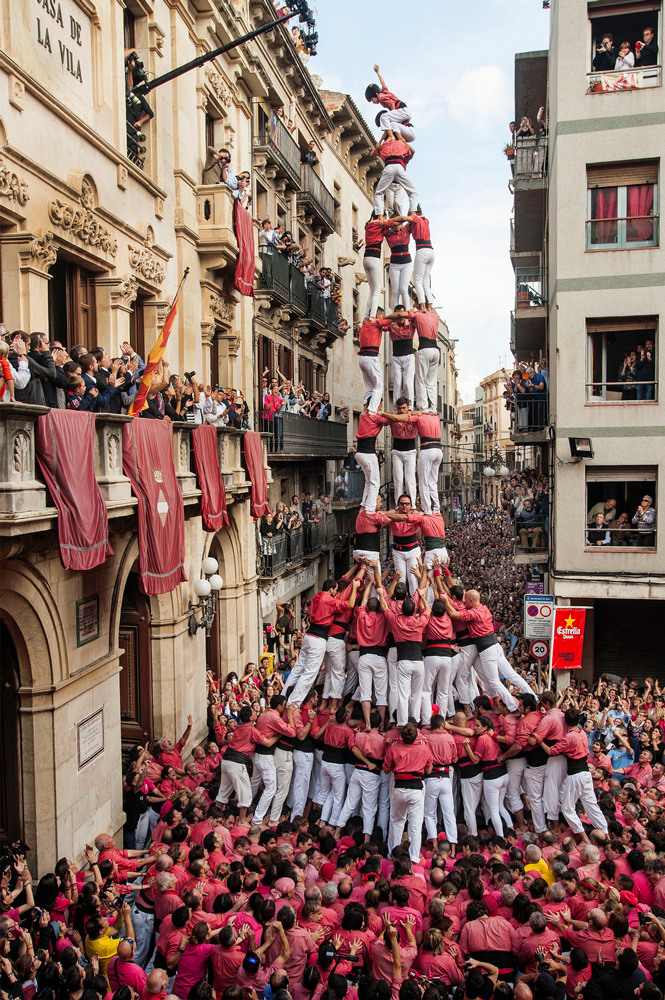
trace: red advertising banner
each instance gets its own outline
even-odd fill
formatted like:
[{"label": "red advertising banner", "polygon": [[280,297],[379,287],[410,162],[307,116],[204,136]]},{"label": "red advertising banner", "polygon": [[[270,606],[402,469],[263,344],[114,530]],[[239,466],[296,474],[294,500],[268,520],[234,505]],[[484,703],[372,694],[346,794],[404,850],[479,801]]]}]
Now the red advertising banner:
[{"label": "red advertising banner", "polygon": [[551,668],[567,670],[581,668],[584,639],[586,609],[571,607],[555,607],[554,612],[554,617],[550,657]]}]

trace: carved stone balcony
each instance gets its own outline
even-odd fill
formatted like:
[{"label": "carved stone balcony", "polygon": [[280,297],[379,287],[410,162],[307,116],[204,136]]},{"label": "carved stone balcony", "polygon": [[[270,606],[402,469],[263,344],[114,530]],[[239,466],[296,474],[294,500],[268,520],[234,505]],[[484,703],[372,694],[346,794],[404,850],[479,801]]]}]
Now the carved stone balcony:
[{"label": "carved stone balcony", "polygon": [[210,270],[221,270],[230,264],[234,266],[238,255],[238,245],[234,230],[233,214],[234,210],[234,196],[225,184],[200,185],[196,190],[196,207],[199,241],[197,249],[205,267]]}]

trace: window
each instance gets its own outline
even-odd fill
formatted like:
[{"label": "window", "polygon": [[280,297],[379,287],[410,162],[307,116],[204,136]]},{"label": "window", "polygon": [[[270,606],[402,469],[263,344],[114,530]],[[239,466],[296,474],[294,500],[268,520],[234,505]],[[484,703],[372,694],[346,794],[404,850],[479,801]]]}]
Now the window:
[{"label": "window", "polygon": [[258,218],[262,219],[269,217],[268,206],[268,196],[267,191],[257,180],[256,187],[256,194]]},{"label": "window", "polygon": [[215,119],[211,115],[206,113],[205,120],[205,133],[206,147],[211,147],[215,148]]},{"label": "window", "polygon": [[268,369],[267,379],[271,379],[274,373],[273,368],[273,343],[268,337],[262,336],[260,344],[260,352],[261,374],[263,377],[263,372]]},{"label": "window", "polygon": [[89,350],[97,346],[96,309],[94,274],[69,261],[59,258],[50,270],[51,278],[48,289],[50,340],[59,340],[67,348],[83,343]]},{"label": "window", "polygon": [[293,379],[293,354],[292,350],[284,346],[280,345],[278,347],[278,368],[282,375],[289,381]]},{"label": "window", "polygon": [[133,13],[125,7],[123,12],[124,46],[125,50],[129,49],[130,50],[135,48],[136,44],[136,38],[135,25],[136,19]]},{"label": "window", "polygon": [[656,343],[657,317],[631,317],[633,318],[587,320],[587,372],[586,401],[595,403],[658,400],[657,388]]},{"label": "window", "polygon": [[659,245],[657,205],[658,201],[658,161],[650,160],[587,166],[588,205],[587,212],[587,249],[624,249],[655,246]]},{"label": "window", "polygon": [[311,392],[314,388],[313,383],[313,364],[311,360],[304,357],[299,357],[299,378],[306,390]]},{"label": "window", "polygon": [[[591,27],[591,49],[589,55],[589,93],[604,93],[622,90],[656,86],[661,83],[659,47],[658,49],[661,0],[627,0],[617,3],[598,1],[588,4]],[[626,56],[627,65],[616,67],[619,48],[624,41],[630,44],[630,54]],[[605,39],[611,40],[610,46],[606,44]],[[645,42],[650,43],[640,52]]]},{"label": "window", "polygon": [[145,339],[144,316],[144,306],[145,298],[139,295],[134,302],[130,316],[130,343],[134,351],[143,359],[147,361]]},{"label": "window", "polygon": [[219,384],[219,343],[220,345],[219,334],[222,332],[216,328],[211,341],[210,350],[210,369],[209,384],[212,386]]},{"label": "window", "polygon": [[623,467],[586,467],[586,522],[584,528],[585,547],[603,550],[619,547],[656,549],[656,514],[654,507],[657,491],[657,467],[627,466]]}]

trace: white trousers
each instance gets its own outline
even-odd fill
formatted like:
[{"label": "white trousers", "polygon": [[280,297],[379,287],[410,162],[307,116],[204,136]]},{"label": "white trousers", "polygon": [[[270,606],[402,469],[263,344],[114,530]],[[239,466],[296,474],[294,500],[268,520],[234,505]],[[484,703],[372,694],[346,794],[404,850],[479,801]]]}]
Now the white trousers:
[{"label": "white trousers", "polygon": [[365,483],[362,501],[362,506],[369,511],[375,511],[380,485],[380,472],[378,458],[375,453],[370,453],[356,452],[356,458],[365,476]]},{"label": "white trousers", "polygon": [[440,804],[447,839],[451,843],[457,843],[457,827],[455,815],[453,792],[453,772],[452,767],[447,777],[429,777],[425,779],[425,792],[424,815],[427,837],[431,839],[437,838],[437,809]]},{"label": "white trousers", "polygon": [[398,659],[397,664],[397,726],[405,726],[409,716],[413,716],[418,723],[420,721],[423,677],[423,660],[412,660]]},{"label": "white trousers", "polygon": [[523,809],[523,803],[521,798],[521,794],[526,764],[526,759],[523,757],[513,758],[506,760],[509,777],[509,782],[507,794],[507,800],[508,806],[512,813],[516,812]]},{"label": "white trousers", "polygon": [[314,761],[312,769],[309,791],[309,797],[313,803],[320,803],[320,783],[323,751],[316,748],[314,755]]},{"label": "white trousers", "polygon": [[410,354],[392,358],[392,364],[394,384],[393,391],[393,398],[395,401],[402,396],[407,397],[410,408],[413,404],[414,396],[415,372],[415,354]]},{"label": "white trousers", "polygon": [[421,723],[428,726],[431,722],[433,693],[436,689],[436,702],[444,719],[450,715],[449,707],[452,685],[452,679],[456,656],[437,655],[427,656],[423,660],[424,665],[422,694]]},{"label": "white trousers", "polygon": [[407,451],[396,450],[393,442],[392,455],[393,486],[396,503],[401,494],[405,493],[409,495],[413,507],[415,508],[417,491],[416,482],[416,462],[417,456],[415,447]]},{"label": "white trousers", "polygon": [[424,348],[418,349],[415,386],[417,408],[424,412],[437,412],[437,376],[439,365],[439,348]]},{"label": "white trousers", "polygon": [[486,693],[491,697],[499,697],[510,711],[515,711],[519,705],[499,679],[499,666],[505,659],[500,643],[496,642],[487,648],[478,652],[478,663],[476,667]]},{"label": "white trousers", "polygon": [[393,182],[386,191],[385,200],[385,214],[389,217],[392,215],[402,215],[402,205],[405,192],[401,185],[397,182]]},{"label": "white trousers", "polygon": [[375,317],[380,303],[380,299],[383,281],[383,274],[382,259],[373,257],[363,257],[363,268],[368,281],[369,290],[369,294],[367,306],[366,317]]},{"label": "white trousers", "polygon": [[260,825],[266,814],[276,791],[276,776],[275,765],[273,756],[254,753],[253,758],[253,773],[251,781],[252,792],[254,796],[263,783],[263,791],[256,807],[253,819],[254,825]]},{"label": "white trousers", "polygon": [[423,512],[427,514],[440,513],[440,505],[438,485],[438,475],[443,456],[442,449],[437,447],[425,448],[421,447],[418,459],[418,476],[420,492],[421,505]]},{"label": "white trousers", "polygon": [[346,786],[345,764],[322,761],[319,794],[319,800],[322,805],[321,819],[325,823],[329,822],[333,827],[338,825],[338,819],[344,802]]},{"label": "white trousers", "polygon": [[390,795],[391,779],[392,775],[382,771],[381,776],[379,792],[377,825],[379,826],[383,833],[385,841],[387,836],[389,827],[390,805]]},{"label": "white trousers", "polygon": [[358,676],[360,688],[360,702],[372,701],[372,684],[374,684],[374,703],[378,706],[387,706],[387,685],[388,679],[386,658],[377,653],[364,653],[359,656],[358,665]]},{"label": "white trousers", "polygon": [[347,676],[343,691],[343,698],[354,692],[358,684],[358,677],[359,649],[351,649],[347,655]]},{"label": "white trousers", "polygon": [[416,250],[414,262],[413,278],[415,290],[419,303],[433,301],[431,286],[431,274],[435,258],[434,250],[431,248],[424,247]]},{"label": "white trousers", "polygon": [[291,813],[292,817],[303,815],[308,796],[308,792],[314,761],[314,754],[301,751],[296,749],[293,753],[293,770],[290,793]]},{"label": "white trousers", "polygon": [[476,812],[481,800],[483,792],[483,778],[481,773],[473,777],[467,778],[463,778],[460,783],[465,821],[470,834],[477,837],[477,829]]},{"label": "white trousers", "polygon": [[391,290],[391,306],[393,313],[397,305],[401,303],[408,310],[410,305],[409,300],[409,286],[411,275],[413,268],[413,263],[411,261],[403,263],[391,263],[389,267],[389,275]]},{"label": "white trousers", "polygon": [[501,676],[515,686],[524,693],[535,694],[532,687],[528,683],[512,666],[507,659],[502,647],[499,646],[500,651],[499,670]]},{"label": "white trousers", "polygon": [[388,651],[387,661],[388,665],[388,701],[390,718],[392,719],[393,714],[396,710],[398,701],[397,672],[397,655],[396,646],[391,646]]},{"label": "white trousers", "polygon": [[545,780],[543,794],[543,803],[548,821],[556,822],[559,818],[560,806],[563,784],[567,776],[567,759],[562,755],[549,757],[546,765]]},{"label": "white trousers", "polygon": [[415,130],[411,124],[405,124],[411,120],[408,108],[391,109],[387,109],[381,113],[379,121],[379,126],[382,131],[390,130],[401,135],[405,142],[410,143],[415,140]]},{"label": "white trousers", "polygon": [[294,767],[293,751],[287,751],[275,746],[274,756],[276,783],[276,789],[271,808],[269,818],[271,824],[275,825],[279,822],[289,790]]},{"label": "white trousers", "polygon": [[301,705],[310,690],[321,668],[325,656],[327,639],[310,634],[306,634],[303,639],[299,657],[289,677],[289,686],[294,684],[287,703]]},{"label": "white trousers", "polygon": [[154,925],[154,913],[147,913],[138,909],[134,901],[131,908],[132,925],[133,925],[136,944],[136,949],[132,962],[141,967],[144,968],[150,956],[151,952],[152,937]]},{"label": "white trousers", "polygon": [[483,793],[494,829],[496,835],[502,837],[504,832],[504,823],[507,828],[512,827],[512,820],[504,805],[504,801],[509,783],[509,774],[508,773],[498,778],[490,780],[483,779]]},{"label": "white trousers", "polygon": [[562,811],[564,816],[573,832],[578,834],[583,832],[583,827],[574,807],[579,799],[594,829],[601,829],[606,835],[608,831],[607,822],[597,803],[590,772],[585,771],[566,776],[562,793]]},{"label": "white trousers", "polygon": [[474,695],[473,691],[475,684],[473,677],[473,666],[477,662],[478,652],[475,644],[468,644],[470,645],[460,646],[460,652],[455,675],[454,674],[453,683],[458,695],[459,701],[465,705],[472,705]]},{"label": "white trousers", "polygon": [[363,380],[365,389],[362,403],[368,405],[369,412],[376,413],[384,393],[383,364],[378,356],[372,355],[363,356],[359,355],[357,359]]},{"label": "white trousers", "polygon": [[410,571],[417,567],[419,556],[420,558],[420,546],[414,548],[409,550],[403,551],[393,548],[393,557],[395,570],[401,574],[401,578],[407,586],[409,592],[412,596],[418,588],[419,579]]},{"label": "white trousers", "polygon": [[409,211],[415,211],[418,204],[418,193],[415,185],[403,167],[398,163],[392,163],[384,166],[381,177],[375,190],[374,209],[376,215],[383,215],[385,206],[385,193],[393,182],[399,183],[409,197]]},{"label": "white trousers", "polygon": [[393,788],[391,795],[391,813],[388,846],[389,852],[401,844],[404,828],[408,821],[409,855],[413,864],[418,863],[420,856],[420,849],[422,841],[422,828],[424,813],[424,797],[425,793],[423,789],[399,788]]},{"label": "white trousers", "polygon": [[327,640],[324,661],[326,670],[323,694],[323,698],[330,699],[341,699],[346,677],[346,638],[330,637]]},{"label": "white trousers", "polygon": [[[381,780],[381,771],[366,771],[355,768],[348,786],[345,802],[338,818],[337,826],[344,827],[351,817],[360,814],[363,819],[363,833],[371,835],[373,832],[377,814],[377,809]],[[360,805],[361,811],[357,810]]]},{"label": "white trousers", "polygon": [[238,806],[247,808],[251,805],[252,797],[252,789],[247,767],[241,763],[222,759],[220,784],[216,800],[226,806],[233,792],[235,791]]}]

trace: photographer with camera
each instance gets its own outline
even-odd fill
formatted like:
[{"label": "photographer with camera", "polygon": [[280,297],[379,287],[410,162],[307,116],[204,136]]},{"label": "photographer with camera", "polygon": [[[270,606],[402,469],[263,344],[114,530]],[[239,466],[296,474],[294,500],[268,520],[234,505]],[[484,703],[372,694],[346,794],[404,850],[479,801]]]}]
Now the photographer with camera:
[{"label": "photographer with camera", "polygon": [[593,60],[593,69],[600,71],[607,71],[614,70],[618,54],[618,50],[614,46],[612,33],[605,33],[596,47],[596,54]]},{"label": "photographer with camera", "polygon": [[216,150],[212,146],[208,146],[206,159],[203,172],[203,180],[204,184],[215,184],[224,183],[235,192],[238,188],[238,182],[236,177],[230,169],[231,155],[227,149],[223,148]]},{"label": "photographer with camera", "polygon": [[154,112],[143,95],[134,93],[134,87],[139,83],[145,83],[148,79],[144,64],[138,57],[136,50],[125,50],[126,96],[127,136],[128,158],[142,167],[143,162],[140,158],[140,154],[145,153],[145,148],[138,143],[145,141],[146,137],[142,131],[142,125],[154,117]]}]

